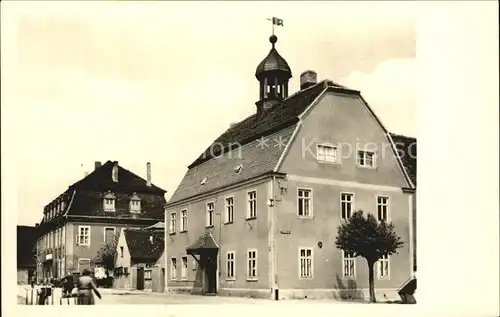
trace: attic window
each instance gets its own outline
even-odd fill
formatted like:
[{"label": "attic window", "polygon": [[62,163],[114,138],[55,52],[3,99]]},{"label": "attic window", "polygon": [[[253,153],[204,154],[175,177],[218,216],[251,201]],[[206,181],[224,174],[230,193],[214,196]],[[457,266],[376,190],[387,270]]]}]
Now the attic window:
[{"label": "attic window", "polygon": [[207,180],[207,177],[206,177],[202,179],[201,184],[202,186],[206,184]]},{"label": "attic window", "polygon": [[243,166],[242,164],[235,166],[234,169],[235,172],[238,173],[242,170]]},{"label": "attic window", "polygon": [[141,211],[141,200],[139,196],[135,193],[134,193],[132,197],[130,199],[129,208],[131,213],[140,213]]},{"label": "attic window", "polygon": [[103,208],[105,212],[115,212],[115,205],[116,197],[113,193],[109,192],[104,195],[103,206]]}]

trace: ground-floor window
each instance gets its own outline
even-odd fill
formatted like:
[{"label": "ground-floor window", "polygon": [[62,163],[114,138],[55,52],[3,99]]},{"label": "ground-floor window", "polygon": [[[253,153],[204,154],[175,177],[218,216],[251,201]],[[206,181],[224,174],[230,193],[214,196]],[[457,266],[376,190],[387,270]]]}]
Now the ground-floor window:
[{"label": "ground-floor window", "polygon": [[252,249],[247,251],[247,278],[250,279],[256,279],[257,277],[257,250]]},{"label": "ground-floor window", "polygon": [[355,276],[355,258],[352,253],[343,250],[342,253],[343,273],[343,277],[346,278],[354,278]]},{"label": "ground-floor window", "polygon": [[383,255],[377,262],[377,274],[379,279],[388,279],[389,277],[389,256],[387,255]]},{"label": "ground-floor window", "polygon": [[177,263],[176,258],[171,258],[170,261],[170,276],[172,280],[178,279],[177,278]]},{"label": "ground-floor window", "polygon": [[300,278],[312,278],[313,276],[313,252],[311,248],[300,248],[299,251],[299,274]]},{"label": "ground-floor window", "polygon": [[234,280],[235,278],[235,252],[233,251],[229,251],[231,252],[227,252],[226,257],[226,279],[230,280]]},{"label": "ground-floor window", "polygon": [[181,277],[181,279],[186,280],[188,277],[188,258],[186,257],[182,257]]}]

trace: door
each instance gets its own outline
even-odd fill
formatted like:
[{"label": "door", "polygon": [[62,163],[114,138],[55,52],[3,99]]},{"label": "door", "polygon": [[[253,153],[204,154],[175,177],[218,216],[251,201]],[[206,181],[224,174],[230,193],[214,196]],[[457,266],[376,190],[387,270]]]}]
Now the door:
[{"label": "door", "polygon": [[206,293],[209,294],[216,294],[217,290],[216,285],[217,261],[216,256],[211,256],[207,258],[206,275],[207,273],[207,284]]},{"label": "door", "polygon": [[137,270],[137,289],[140,290],[144,290],[144,267],[138,267]]}]

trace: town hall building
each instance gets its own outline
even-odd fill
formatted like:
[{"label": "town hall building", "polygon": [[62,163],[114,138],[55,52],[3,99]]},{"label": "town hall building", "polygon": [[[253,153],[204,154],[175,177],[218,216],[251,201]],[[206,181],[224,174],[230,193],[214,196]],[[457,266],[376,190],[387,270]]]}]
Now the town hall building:
[{"label": "town hall building", "polygon": [[232,126],[215,140],[190,166],[165,208],[165,222],[166,226],[165,283],[167,291],[258,297],[275,299],[298,298],[352,298],[368,296],[368,269],[365,261],[335,247],[336,227],[360,209],[392,223],[405,244],[398,253],[380,260],[375,269],[375,285],[378,296],[397,298],[397,290],[414,277],[416,162],[416,140],[390,133],[358,91],[345,87],[330,80],[317,81],[317,73],[308,69],[300,75],[300,91],[290,94],[288,86],[293,73],[287,62],[276,50],[277,37],[270,36],[271,51],[256,68],[258,98],[254,114]]}]

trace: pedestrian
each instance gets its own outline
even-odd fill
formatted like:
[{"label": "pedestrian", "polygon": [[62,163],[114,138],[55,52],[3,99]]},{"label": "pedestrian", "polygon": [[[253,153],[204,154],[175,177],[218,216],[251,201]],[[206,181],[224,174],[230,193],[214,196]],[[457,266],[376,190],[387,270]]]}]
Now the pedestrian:
[{"label": "pedestrian", "polygon": [[100,293],[97,289],[92,279],[91,275],[91,271],[87,269],[83,270],[82,275],[78,278],[77,282],[78,294],[78,305],[94,305],[95,303],[93,293],[100,299],[102,298]]},{"label": "pedestrian", "polygon": [[73,276],[70,271],[68,271],[66,276],[63,279],[63,296],[71,296],[71,293],[74,287],[74,280]]},{"label": "pedestrian", "polygon": [[38,305],[45,305],[47,297],[48,297],[47,286],[44,284],[46,284],[44,280],[41,280],[39,284],[36,288],[38,300]]}]

